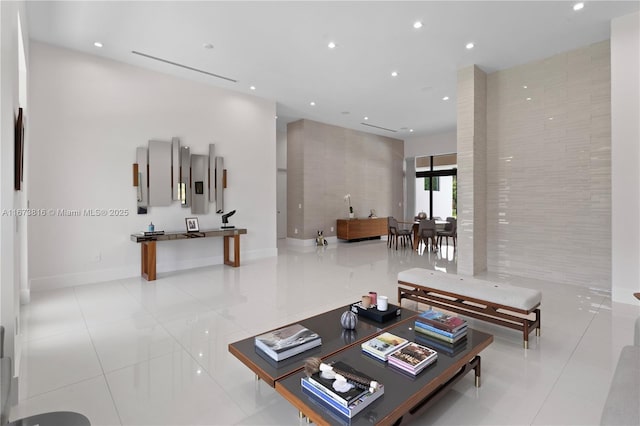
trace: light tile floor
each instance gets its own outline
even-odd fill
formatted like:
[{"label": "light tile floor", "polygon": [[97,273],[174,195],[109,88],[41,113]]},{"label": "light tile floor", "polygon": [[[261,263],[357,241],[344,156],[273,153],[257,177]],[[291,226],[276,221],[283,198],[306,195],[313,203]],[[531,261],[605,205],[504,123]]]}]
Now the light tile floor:
[{"label": "light tile floor", "polygon": [[[12,409],[11,419],[53,410],[73,410],[87,415],[93,425],[295,425],[301,423],[296,410],[266,384],[254,380],[254,375],[227,351],[228,343],[358,300],[361,295],[373,289],[395,300],[397,272],[416,266],[456,273],[456,262],[452,247],[438,253],[388,249],[385,242],[333,243],[326,247],[292,248],[282,241],[278,257],[246,262],[238,269],[220,266],[161,274],[153,283],[135,278],[32,294],[32,302],[22,308],[23,350],[20,377],[20,403]],[[581,425],[598,424],[621,347],[633,343],[634,323],[640,312],[640,306],[614,304],[606,292],[541,281],[484,274],[488,278],[543,290],[542,335],[538,340],[533,333],[529,351],[522,349],[521,335],[515,331],[471,320],[472,327],[494,334],[495,341],[482,353],[483,383],[480,389],[474,388],[472,374],[462,380],[416,423],[423,424],[552,425]]]}]

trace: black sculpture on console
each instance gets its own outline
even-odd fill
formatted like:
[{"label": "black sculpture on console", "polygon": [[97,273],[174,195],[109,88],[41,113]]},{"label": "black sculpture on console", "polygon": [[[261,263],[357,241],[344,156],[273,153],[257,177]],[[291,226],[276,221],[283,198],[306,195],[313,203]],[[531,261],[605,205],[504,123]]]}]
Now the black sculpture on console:
[{"label": "black sculpture on console", "polygon": [[236,210],[234,210],[222,215],[222,223],[221,229],[231,229],[236,227],[232,225],[228,225],[228,218],[236,213]]}]

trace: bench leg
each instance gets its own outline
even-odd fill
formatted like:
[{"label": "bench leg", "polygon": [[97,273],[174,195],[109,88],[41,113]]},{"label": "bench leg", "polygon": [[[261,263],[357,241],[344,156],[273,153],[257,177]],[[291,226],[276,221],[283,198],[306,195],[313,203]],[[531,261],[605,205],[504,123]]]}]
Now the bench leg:
[{"label": "bench leg", "polygon": [[539,309],[536,309],[535,314],[536,312],[537,323],[536,332],[536,336],[540,336],[541,334],[541,313]]},{"label": "bench leg", "polygon": [[475,379],[475,387],[479,388],[481,385],[481,360],[480,356],[476,356],[477,362],[476,366],[474,367]]}]

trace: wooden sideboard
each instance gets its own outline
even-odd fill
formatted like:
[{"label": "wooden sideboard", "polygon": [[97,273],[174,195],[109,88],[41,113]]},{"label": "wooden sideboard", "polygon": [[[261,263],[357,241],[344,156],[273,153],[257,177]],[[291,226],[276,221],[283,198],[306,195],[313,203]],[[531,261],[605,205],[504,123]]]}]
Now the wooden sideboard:
[{"label": "wooden sideboard", "polygon": [[388,221],[386,217],[384,218],[347,219],[337,219],[337,238],[345,240],[360,240],[364,239],[377,238],[388,234]]}]

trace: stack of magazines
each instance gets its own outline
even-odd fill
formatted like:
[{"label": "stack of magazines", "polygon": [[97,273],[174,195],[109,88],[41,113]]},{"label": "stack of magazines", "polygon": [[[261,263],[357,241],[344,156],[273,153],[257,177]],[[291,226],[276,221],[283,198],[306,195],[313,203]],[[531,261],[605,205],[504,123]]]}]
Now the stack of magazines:
[{"label": "stack of magazines", "polygon": [[407,345],[392,353],[388,357],[389,364],[413,375],[416,375],[436,361],[438,355],[436,351],[427,347],[412,342]]},{"label": "stack of magazines", "polygon": [[387,332],[385,332],[361,344],[361,347],[364,353],[370,355],[375,358],[382,361],[387,361],[388,355],[410,343],[407,339],[402,338]]},{"label": "stack of magazines", "polygon": [[[317,372],[308,377],[303,377],[301,380],[302,387],[305,392],[317,400],[321,401],[323,405],[349,418],[351,418],[360,412],[370,404],[384,394],[384,386],[381,385],[372,393],[368,387],[350,382],[351,389],[344,391],[339,391],[334,388],[334,379],[329,379],[322,376],[322,373]],[[334,369],[344,371],[361,377],[369,380],[373,380],[368,376],[356,370],[343,362],[338,361],[332,364]]]},{"label": "stack of magazines", "polygon": [[414,331],[438,340],[454,344],[466,337],[468,327],[466,321],[459,317],[430,309],[417,316]]},{"label": "stack of magazines", "polygon": [[272,359],[276,361],[280,361],[321,345],[321,337],[316,333],[299,324],[295,324],[263,334],[255,337],[255,346]]}]

